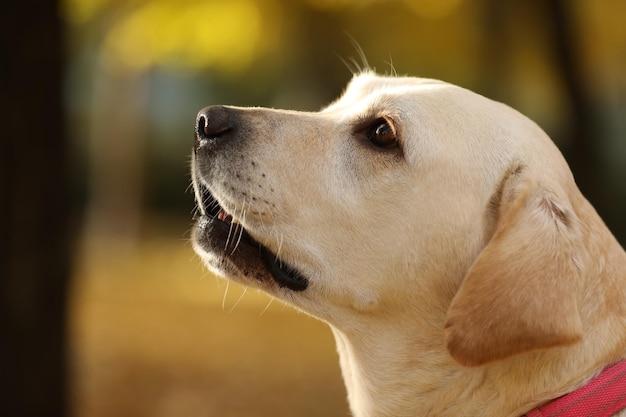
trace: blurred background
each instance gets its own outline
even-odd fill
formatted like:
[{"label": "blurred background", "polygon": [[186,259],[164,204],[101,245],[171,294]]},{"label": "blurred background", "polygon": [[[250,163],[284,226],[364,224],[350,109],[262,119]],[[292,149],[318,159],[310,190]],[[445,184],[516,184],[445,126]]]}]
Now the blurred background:
[{"label": "blurred background", "polygon": [[0,152],[0,385],[0,416],[140,417],[145,416],[348,416],[348,410],[332,338],[326,326],[257,292],[216,279],[204,270],[188,243],[194,205],[188,173],[196,111],[209,104],[256,105],[315,111],[339,95],[355,68],[365,66],[359,49],[377,72],[433,77],[456,83],[513,106],[539,123],[552,137],[568,159],[578,183],[622,243],[626,238],[626,1],[620,0],[61,0],[24,0],[4,5],[1,19],[0,114],[3,136]]}]

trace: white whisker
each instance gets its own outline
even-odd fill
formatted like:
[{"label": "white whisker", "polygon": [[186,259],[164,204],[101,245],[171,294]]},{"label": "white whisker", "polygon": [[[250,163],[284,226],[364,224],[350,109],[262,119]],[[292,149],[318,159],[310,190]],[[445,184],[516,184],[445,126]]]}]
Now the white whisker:
[{"label": "white whisker", "polygon": [[275,255],[278,259],[283,246],[284,235],[276,228],[276,218],[274,212],[268,208],[269,215],[272,219],[271,229],[270,232],[265,240],[266,247],[270,240],[278,241],[278,246]]},{"label": "white whisker", "polygon": [[397,77],[398,75],[394,65],[393,62],[392,56],[390,54],[389,59],[389,60],[390,61],[386,62],[390,67],[390,75],[393,77]]},{"label": "white whisker", "polygon": [[278,245],[276,253],[277,258],[278,258],[282,248],[283,242],[283,234],[281,233],[279,233],[278,240]]},{"label": "white whisker", "polygon": [[243,287],[243,290],[241,294],[237,300],[228,312],[230,314],[235,309],[242,299],[247,292],[248,288],[249,287]]},{"label": "white whisker", "polygon": [[244,228],[242,225],[237,225],[236,229],[237,239],[235,243],[231,252],[231,256],[233,255],[240,243],[245,229]]},{"label": "white whisker", "polygon": [[222,311],[225,311],[225,307],[226,299],[228,294],[230,283],[231,282],[227,280],[226,282],[226,286],[222,300],[222,305],[221,303]]},{"label": "white whisker", "polygon": [[245,200],[242,204],[241,209],[241,213],[239,217],[240,221],[240,223],[236,225],[235,231],[235,235],[238,235],[235,243],[231,252],[231,256],[233,254],[239,245],[241,241],[243,234],[245,230],[243,223],[245,222],[246,212],[245,205],[246,207],[246,203]]},{"label": "white whisker", "polygon": [[350,72],[351,74],[355,75],[359,73],[360,72],[358,63],[353,59],[355,58],[346,59],[337,53],[334,54],[342,61],[342,62],[345,66]]},{"label": "white whisker", "polygon": [[239,231],[237,240],[233,249],[233,253],[236,250],[240,243],[244,232],[245,231],[244,227],[240,225],[239,227]]},{"label": "white whisker", "polygon": [[[239,234],[239,236],[236,241],[231,252],[231,256],[236,249],[240,241],[243,230],[243,226],[235,222],[235,220],[237,213],[236,209],[229,226],[229,230],[224,250],[227,250],[232,238]],[[245,201],[243,201],[241,210],[244,211],[245,209]]]},{"label": "white whisker", "polygon": [[265,313],[269,308],[273,302],[274,301],[274,297],[270,297],[270,299],[268,303],[264,309],[260,314],[260,317],[264,315]]},{"label": "white whisker", "polygon": [[231,237],[233,233],[233,229],[237,227],[234,223],[234,222],[231,221],[229,225],[229,230],[225,244],[224,250],[226,251],[228,249],[231,239]]},{"label": "white whisker", "polygon": [[184,192],[185,194],[191,192],[195,192],[194,184],[192,180],[191,181],[190,179],[189,184],[186,188]]}]

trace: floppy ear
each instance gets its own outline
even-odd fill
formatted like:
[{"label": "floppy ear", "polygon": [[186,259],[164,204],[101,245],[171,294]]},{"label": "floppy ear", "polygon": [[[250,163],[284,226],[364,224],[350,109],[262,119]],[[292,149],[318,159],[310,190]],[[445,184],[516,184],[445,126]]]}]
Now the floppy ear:
[{"label": "floppy ear", "polygon": [[459,363],[469,366],[480,365],[526,351],[570,344],[582,339],[582,326],[577,304],[580,271],[576,264],[582,257],[582,240],[578,231],[578,220],[566,201],[561,200],[529,178],[518,168],[507,177],[492,200],[492,213],[495,217],[495,232],[466,275],[448,310],[445,325],[446,344],[450,353]]}]

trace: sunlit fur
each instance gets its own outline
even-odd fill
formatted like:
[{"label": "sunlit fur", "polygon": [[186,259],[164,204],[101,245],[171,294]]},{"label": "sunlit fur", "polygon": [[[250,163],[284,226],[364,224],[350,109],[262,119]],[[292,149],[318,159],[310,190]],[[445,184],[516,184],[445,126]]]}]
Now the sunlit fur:
[{"label": "sunlit fur", "polygon": [[[239,110],[249,126],[239,155],[217,156],[215,161],[232,187],[247,187],[236,180],[234,172],[251,177],[263,175],[263,204],[247,199],[233,215],[250,234],[306,275],[311,285],[299,293],[258,282],[247,282],[329,323],[334,333],[352,412],[355,416],[516,417],[581,385],[606,366],[626,356],[626,254],[577,188],[568,166],[554,144],[538,126],[515,110],[462,88],[434,80],[404,77],[381,77],[365,71],[355,76],[340,99],[319,112],[309,113],[254,108]],[[384,116],[394,122],[400,148],[388,150],[375,149],[354,130],[356,122]],[[218,200],[233,201],[227,187],[216,187]],[[271,202],[271,215],[263,214]],[[229,274],[213,265],[216,273]],[[245,277],[227,276],[243,282]]]}]

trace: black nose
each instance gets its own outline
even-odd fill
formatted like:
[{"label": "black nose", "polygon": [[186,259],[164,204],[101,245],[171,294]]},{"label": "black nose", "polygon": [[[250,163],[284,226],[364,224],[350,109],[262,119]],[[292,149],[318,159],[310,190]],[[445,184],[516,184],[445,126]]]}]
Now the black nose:
[{"label": "black nose", "polygon": [[231,112],[227,107],[221,106],[210,106],[201,110],[198,114],[196,120],[196,148],[202,140],[217,139],[223,136],[233,129],[231,117]]}]

